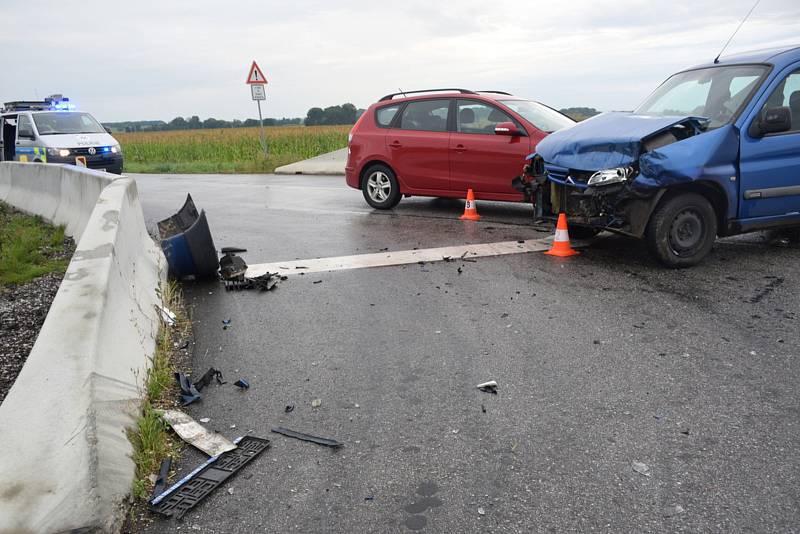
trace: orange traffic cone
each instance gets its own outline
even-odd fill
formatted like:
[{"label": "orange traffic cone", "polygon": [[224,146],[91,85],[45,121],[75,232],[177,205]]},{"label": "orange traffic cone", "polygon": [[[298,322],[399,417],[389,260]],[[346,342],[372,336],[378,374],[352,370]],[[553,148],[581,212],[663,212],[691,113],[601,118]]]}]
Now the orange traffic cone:
[{"label": "orange traffic cone", "polygon": [[480,220],[480,216],[477,212],[473,190],[471,189],[472,188],[468,189],[464,213],[460,218],[460,220],[469,220],[476,221]]},{"label": "orange traffic cone", "polygon": [[561,257],[566,257],[580,254],[579,252],[571,248],[568,231],[567,219],[565,213],[561,212],[558,218],[553,245],[545,254]]}]

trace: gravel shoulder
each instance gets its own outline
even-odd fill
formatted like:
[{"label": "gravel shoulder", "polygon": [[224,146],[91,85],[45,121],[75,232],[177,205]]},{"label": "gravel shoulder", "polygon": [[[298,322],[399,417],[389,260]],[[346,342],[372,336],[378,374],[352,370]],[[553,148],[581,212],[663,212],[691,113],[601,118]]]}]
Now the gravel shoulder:
[{"label": "gravel shoulder", "polygon": [[[59,243],[54,246],[52,241],[40,249],[32,262],[23,264],[23,268],[27,269],[40,267],[52,271],[22,284],[0,284],[0,405],[2,403],[22,368],[32,348],[57,292],[64,274],[62,266],[66,266],[75,249],[74,241],[68,237],[61,237]],[[27,219],[28,224],[33,219],[2,205],[3,226],[0,231],[4,239],[0,239],[0,258],[4,265],[12,265],[8,257],[18,251],[13,250],[16,241],[29,239],[29,234],[15,235],[9,236],[7,231],[11,226],[11,219]],[[54,234],[64,231],[59,229]]]}]

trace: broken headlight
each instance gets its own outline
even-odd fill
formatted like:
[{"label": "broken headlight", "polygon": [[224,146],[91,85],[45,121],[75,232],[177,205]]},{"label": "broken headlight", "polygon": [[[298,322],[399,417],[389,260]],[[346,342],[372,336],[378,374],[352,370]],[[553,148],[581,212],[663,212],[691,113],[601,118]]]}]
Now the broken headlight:
[{"label": "broken headlight", "polygon": [[590,177],[587,183],[588,186],[594,186],[607,185],[626,181],[635,175],[635,170],[631,167],[619,167],[621,168],[608,169],[597,171]]}]

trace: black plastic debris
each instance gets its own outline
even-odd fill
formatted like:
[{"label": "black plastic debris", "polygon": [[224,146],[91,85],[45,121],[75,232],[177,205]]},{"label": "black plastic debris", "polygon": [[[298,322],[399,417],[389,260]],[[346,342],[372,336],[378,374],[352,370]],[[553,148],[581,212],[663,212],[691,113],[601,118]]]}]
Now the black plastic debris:
[{"label": "black plastic debris", "polygon": [[180,394],[183,407],[201,399],[200,391],[206,386],[210,384],[212,380],[216,380],[218,384],[222,385],[226,383],[223,380],[222,373],[214,368],[210,368],[196,383],[192,382],[191,378],[186,375],[182,372],[176,372],[174,375],[181,391]]},{"label": "black plastic debris", "polygon": [[161,463],[158,476],[155,483],[153,491],[151,495],[151,500],[154,499],[165,490],[167,481],[172,462],[172,457],[164,458]]},{"label": "black plastic debris", "polygon": [[206,386],[210,384],[212,380],[216,380],[217,384],[222,385],[226,384],[223,378],[222,372],[212,367],[201,377],[199,381],[195,383],[195,386],[199,392]]},{"label": "black plastic debris", "polygon": [[249,389],[250,386],[248,381],[245,379],[239,379],[233,384],[236,386],[242,389]]},{"label": "black plastic debris", "polygon": [[498,394],[498,389],[497,391],[498,386],[496,381],[492,380],[492,381],[485,382],[477,385],[476,387],[482,391],[493,394]]},{"label": "black plastic debris", "polygon": [[216,251],[204,211],[198,211],[190,195],[187,195],[185,203],[175,215],[158,222],[158,227],[161,240],[160,244],[168,262],[170,274],[176,278],[180,279],[192,277],[197,278],[207,278],[216,277],[219,264]]},{"label": "black plastic debris", "polygon": [[182,401],[182,405],[185,406],[190,404],[201,398],[201,395],[189,378],[183,372],[175,372],[174,375],[181,391],[180,392],[180,396]]},{"label": "black plastic debris", "polygon": [[231,319],[223,319],[222,322],[223,326],[223,330],[227,330],[231,323]]},{"label": "black plastic debris", "polygon": [[284,276],[280,276],[276,273],[264,273],[266,274],[251,278],[243,277],[241,279],[229,280],[224,280],[225,288],[228,291],[254,290],[265,291],[270,291],[274,289],[279,282],[288,279]]},{"label": "black plastic debris", "polygon": [[344,444],[332,439],[319,437],[295,431],[281,427],[271,428],[272,432],[280,434],[289,437],[333,448],[338,448],[343,446]]},{"label": "black plastic debris", "polygon": [[164,516],[179,519],[206,497],[233,476],[270,446],[270,440],[251,436],[246,436],[233,441],[239,446],[235,449],[210,458],[172,486],[149,502],[151,510]]},{"label": "black plastic debris", "polygon": [[295,405],[287,405],[285,408],[285,413],[289,413],[293,411],[295,409]]},{"label": "black plastic debris", "polygon": [[224,280],[233,280],[243,278],[247,270],[247,265],[243,258],[235,254],[239,253],[246,252],[246,249],[235,247],[225,247],[221,249],[223,256],[219,259],[220,275]]}]

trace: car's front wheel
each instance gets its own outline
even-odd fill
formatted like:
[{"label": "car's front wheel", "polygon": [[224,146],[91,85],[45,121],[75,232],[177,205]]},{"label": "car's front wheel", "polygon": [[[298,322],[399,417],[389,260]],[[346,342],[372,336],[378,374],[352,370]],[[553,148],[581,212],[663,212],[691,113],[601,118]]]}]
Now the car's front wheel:
[{"label": "car's front wheel", "polygon": [[657,259],[666,266],[676,268],[693,266],[700,262],[711,250],[716,237],[717,221],[713,207],[707,199],[701,195],[693,193],[683,193],[668,198],[660,203],[652,215],[647,227],[646,238],[650,250]]},{"label": "car's front wheel", "polygon": [[370,167],[364,174],[362,182],[362,189],[363,195],[367,203],[374,208],[379,209],[390,209],[397,205],[401,198],[401,195],[398,182],[393,171],[386,165],[378,164]]}]

